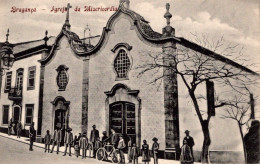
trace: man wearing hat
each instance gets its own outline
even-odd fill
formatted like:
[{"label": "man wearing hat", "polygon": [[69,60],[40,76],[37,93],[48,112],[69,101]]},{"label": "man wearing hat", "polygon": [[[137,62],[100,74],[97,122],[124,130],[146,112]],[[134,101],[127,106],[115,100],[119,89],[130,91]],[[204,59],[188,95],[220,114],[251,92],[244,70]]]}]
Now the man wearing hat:
[{"label": "man wearing hat", "polygon": [[154,159],[154,164],[158,164],[158,156],[159,144],[157,143],[158,139],[155,137],[152,139],[154,142],[152,146],[152,150]]},{"label": "man wearing hat", "polygon": [[192,158],[194,158],[193,155],[193,148],[192,148],[195,144],[193,139],[190,135],[189,137],[189,131],[187,130],[185,130],[185,133],[186,135],[183,140],[186,140],[187,141],[187,145],[189,146],[191,150]]},{"label": "man wearing hat", "polygon": [[63,156],[66,156],[67,151],[67,147],[69,147],[69,156],[71,156],[71,147],[73,143],[73,134],[71,133],[72,129],[70,128],[68,128],[64,138],[65,148],[65,152]]},{"label": "man wearing hat", "polygon": [[86,136],[86,133],[84,132],[82,137],[80,139],[80,147],[82,150],[82,159],[85,158],[86,158],[86,150],[88,146],[88,140]]},{"label": "man wearing hat", "polygon": [[97,157],[96,156],[96,150],[94,149],[95,141],[96,143],[98,136],[99,138],[99,132],[96,128],[96,125],[93,125],[92,127],[93,129],[91,131],[89,141],[90,139],[90,144],[91,144],[89,149],[90,153],[91,156],[91,150],[93,150],[93,158]]},{"label": "man wearing hat", "polygon": [[53,141],[52,145],[52,149],[50,153],[53,153],[55,145],[56,143],[57,147],[57,154],[59,154],[60,142],[61,144],[62,138],[62,132],[59,127],[57,127],[54,132],[52,139],[52,143]]},{"label": "man wearing hat", "polygon": [[126,146],[125,141],[124,143],[123,135],[121,134],[119,134],[119,137],[120,139],[118,143],[118,147],[117,147],[120,153],[120,155],[121,161],[119,162],[124,163],[125,163],[124,152],[123,151]]}]

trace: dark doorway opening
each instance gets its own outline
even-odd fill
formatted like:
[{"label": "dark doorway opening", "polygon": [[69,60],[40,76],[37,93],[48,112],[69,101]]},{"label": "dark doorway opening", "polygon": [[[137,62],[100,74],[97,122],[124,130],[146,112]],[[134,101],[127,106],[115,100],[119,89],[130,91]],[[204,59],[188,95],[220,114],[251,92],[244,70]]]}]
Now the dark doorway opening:
[{"label": "dark doorway opening", "polygon": [[[54,127],[54,129],[59,128],[62,130],[62,138],[66,135],[65,134],[65,123],[66,119],[65,114],[66,116],[66,111],[62,109],[59,109],[55,111]],[[64,140],[62,139],[61,144],[62,147],[64,144]]]},{"label": "dark doorway opening", "polygon": [[135,116],[136,118],[135,108],[135,104],[128,102],[116,102],[110,105],[110,119],[109,130],[113,129],[117,132],[115,133],[119,133],[123,135],[126,142],[128,141],[128,137],[130,137],[131,138],[133,143],[136,143],[136,121]]}]

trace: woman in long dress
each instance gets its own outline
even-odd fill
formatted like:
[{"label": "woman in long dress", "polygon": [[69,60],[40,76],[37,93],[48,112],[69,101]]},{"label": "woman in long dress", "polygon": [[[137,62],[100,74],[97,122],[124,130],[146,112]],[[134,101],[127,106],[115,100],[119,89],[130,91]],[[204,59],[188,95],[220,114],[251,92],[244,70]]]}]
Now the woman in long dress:
[{"label": "woman in long dress", "polygon": [[187,140],[183,140],[183,146],[181,147],[181,151],[180,160],[181,164],[192,164],[193,162],[193,158],[192,156],[190,147],[187,145]]},{"label": "woman in long dress", "polygon": [[127,144],[128,148],[128,163],[131,163],[132,161],[132,141],[131,137],[129,137],[128,146]]}]

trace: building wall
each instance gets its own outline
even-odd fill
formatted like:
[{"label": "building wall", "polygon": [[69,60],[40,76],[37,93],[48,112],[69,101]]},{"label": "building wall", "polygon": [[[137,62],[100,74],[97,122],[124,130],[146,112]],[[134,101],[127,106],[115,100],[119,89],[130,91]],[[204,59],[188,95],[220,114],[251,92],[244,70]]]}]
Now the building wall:
[{"label": "building wall", "polygon": [[[24,127],[26,111],[25,108],[26,104],[34,104],[33,120],[35,124],[35,128],[37,131],[38,117],[38,112],[39,104],[38,100],[39,92],[40,72],[40,63],[37,61],[41,59],[41,54],[37,54],[30,57],[15,61],[11,69],[6,72],[12,71],[12,80],[11,87],[15,87],[16,79],[16,70],[20,68],[24,68],[23,77],[23,88],[22,97],[21,122],[23,127],[27,130],[29,129],[29,124]],[[10,105],[9,112],[9,119],[12,118],[13,113],[12,109],[13,101],[8,99],[8,93],[4,93],[5,84],[6,78],[6,73],[3,77],[3,83],[1,91],[0,108],[1,109],[0,114],[0,127],[7,127],[7,125],[2,125],[3,104],[4,105]],[[34,90],[27,90],[28,80],[28,68],[33,66],[36,66],[35,81],[35,86]]]},{"label": "building wall", "polygon": [[[152,52],[157,53],[162,52],[162,48],[157,45],[158,47],[153,46],[142,40],[135,28],[132,19],[122,14],[114,22],[108,38],[99,52],[91,57],[89,65],[90,72],[89,79],[89,88],[88,129],[91,129],[92,125],[95,124],[100,132],[107,130],[107,122],[108,116],[106,112],[107,109],[106,104],[107,95],[103,92],[110,91],[116,84],[120,83],[124,84],[132,90],[138,90],[141,92],[137,95],[141,100],[141,109],[140,113],[141,123],[141,144],[144,139],[148,140],[148,145],[152,146],[152,138],[156,136],[159,140],[161,150],[165,149],[165,126],[163,90],[161,85],[149,85],[152,76],[155,77],[163,74],[160,70],[156,75],[146,74],[140,78],[136,77],[141,70],[136,68],[145,62],[152,61],[147,55]],[[116,75],[113,64],[117,54],[111,51],[117,43],[126,43],[133,47],[128,54],[131,61],[131,69],[129,73],[129,80],[124,80],[116,81]],[[118,91],[115,99],[123,101],[128,99],[124,91]],[[108,101],[113,102],[113,98],[109,98]],[[133,102],[137,108],[136,101]],[[88,137],[90,134],[90,130],[88,130]]]},{"label": "building wall", "polygon": [[[44,78],[43,98],[43,102],[42,137],[43,137],[47,130],[51,130],[50,131],[52,135],[54,130],[53,123],[54,125],[53,114],[53,105],[50,103],[58,96],[65,97],[66,101],[70,101],[70,110],[69,125],[73,130],[73,134],[81,132],[81,122],[82,114],[81,110],[82,106],[82,81],[83,61],[76,56],[71,49],[67,38],[64,35],[59,42],[59,47],[55,50],[54,54],[55,54],[53,58],[45,65]],[[64,65],[69,68],[67,72],[69,77],[69,81],[65,91],[58,91],[58,88],[56,80],[58,74],[56,70],[60,65]]]}]

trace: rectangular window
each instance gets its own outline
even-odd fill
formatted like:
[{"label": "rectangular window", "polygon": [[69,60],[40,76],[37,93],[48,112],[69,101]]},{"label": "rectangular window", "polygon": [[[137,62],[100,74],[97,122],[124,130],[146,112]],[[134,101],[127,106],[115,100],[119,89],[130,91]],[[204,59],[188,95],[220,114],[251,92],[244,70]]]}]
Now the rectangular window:
[{"label": "rectangular window", "polygon": [[36,68],[34,65],[33,67],[29,67],[28,72],[28,81],[27,90],[31,90],[35,89],[35,78]]},{"label": "rectangular window", "polygon": [[2,121],[3,119],[3,124],[8,124],[9,114],[9,105],[4,105],[3,108],[3,116]]},{"label": "rectangular window", "polygon": [[5,88],[5,92],[6,92],[10,91],[11,87],[12,73],[13,72],[7,72],[6,75]]},{"label": "rectangular window", "polygon": [[26,121],[25,119],[25,124],[30,125],[33,121],[33,117],[34,105],[32,104],[27,104],[26,107],[26,119],[25,117]]}]

